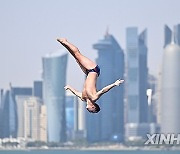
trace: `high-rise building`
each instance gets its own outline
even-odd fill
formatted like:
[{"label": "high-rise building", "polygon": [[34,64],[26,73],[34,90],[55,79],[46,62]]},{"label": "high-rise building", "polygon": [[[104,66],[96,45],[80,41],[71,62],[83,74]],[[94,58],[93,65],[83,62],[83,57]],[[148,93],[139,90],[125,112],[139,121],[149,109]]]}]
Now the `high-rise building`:
[{"label": "high-rise building", "polygon": [[29,99],[31,96],[22,96],[18,95],[17,97],[16,95],[17,110],[18,123],[17,128],[17,137],[24,137],[25,135],[24,124],[25,126],[24,121],[24,105],[25,101]]},{"label": "high-rise building", "polygon": [[75,96],[67,93],[66,98],[66,124],[67,136],[68,140],[80,140],[85,138],[86,131],[85,120],[85,105],[87,105],[83,102],[81,102],[81,100]]},{"label": "high-rise building", "polygon": [[18,95],[16,98],[17,106],[18,125],[17,137],[18,137],[35,140],[47,142],[47,119],[46,106],[44,105],[43,104],[41,99],[37,97],[31,96],[22,96]]},{"label": "high-rise building", "polygon": [[149,74],[148,77],[148,88],[147,92],[148,102],[148,122],[151,123],[157,123],[157,107],[158,109],[157,100],[157,80],[155,76]]},{"label": "high-rise building", "polygon": [[65,50],[60,50],[60,51],[46,55],[42,60],[43,60],[43,100],[45,104],[47,107],[48,127],[48,141],[51,142],[62,142],[66,141],[66,128],[65,107],[65,95],[64,86],[66,83],[66,78],[67,58],[67,53],[65,53]]},{"label": "high-rise building", "polygon": [[66,110],[65,108],[66,112],[66,128],[67,136],[67,140],[72,140],[73,133],[74,133],[75,117],[74,107],[76,104],[75,105],[76,97],[74,96],[66,96],[66,104],[65,102],[66,106]]},{"label": "high-rise building", "polygon": [[157,80],[157,89],[156,93],[157,107],[157,122],[160,126],[161,122],[161,104],[162,100],[161,102],[162,96],[162,75],[161,71],[162,73],[161,65],[160,67]]},{"label": "high-rise building", "polygon": [[8,137],[12,136],[13,137],[17,137],[17,109],[15,100],[13,96],[14,95],[13,92],[12,88],[10,87],[11,89],[6,91],[4,95],[2,95],[2,104],[1,109],[2,115],[1,115],[3,118],[1,120],[2,123],[1,124],[2,128],[1,137]]},{"label": "high-rise building", "polygon": [[[104,95],[99,99],[97,103],[101,106],[101,111],[97,114],[93,114],[93,115],[87,112],[87,137],[88,141],[92,142],[99,141],[113,141],[111,140],[121,141],[123,140],[124,128],[124,113],[123,90],[123,85],[120,86],[115,88],[110,91]],[[114,82],[118,79],[123,79],[124,71],[124,54],[122,49],[114,37],[107,32],[104,38],[93,45],[93,48],[97,50],[98,52],[98,57],[96,60],[97,64],[100,66],[101,70],[101,74],[98,79],[97,86],[99,90],[103,88],[103,87]]]},{"label": "high-rise building", "polygon": [[127,130],[126,133],[127,134],[126,139],[130,137],[131,136],[129,132],[127,132],[129,130],[127,126],[131,127],[133,124],[136,125],[142,123],[147,123],[148,121],[148,107],[146,91],[147,89],[147,77],[148,73],[147,62],[147,31],[145,30],[141,33],[138,36],[138,31],[137,27],[129,27],[131,28],[127,28],[126,34],[126,38],[127,44],[126,43],[127,55],[127,80],[126,78],[127,86],[127,122],[126,126]]},{"label": "high-rise building", "polygon": [[29,97],[29,98],[25,100],[24,105],[24,136],[27,140],[28,138],[30,139],[34,139],[32,140],[39,141],[40,139],[40,111],[42,103],[40,99],[36,97]]},{"label": "high-rise building", "polygon": [[[19,120],[21,120],[21,117],[18,116],[19,113],[18,112],[17,106],[19,106],[18,102],[17,101],[17,97],[20,96],[32,96],[32,88],[30,87],[15,87],[11,86],[11,83],[10,86],[10,92],[11,96],[10,94],[11,97],[10,98],[11,102],[15,102],[10,104],[12,104],[11,107],[11,110],[13,110],[9,113],[11,113],[11,118],[9,119],[13,119],[15,120],[11,120],[11,123],[14,123],[14,126],[11,124],[11,128],[13,126],[15,131],[14,130],[14,135],[12,135],[10,136],[16,137],[18,136],[19,130],[18,130],[21,126],[19,128],[19,122],[20,124]],[[14,106],[13,108],[12,105]]]},{"label": "high-rise building", "polygon": [[47,141],[47,107],[44,105],[41,106],[40,121],[40,141],[48,142]]},{"label": "high-rise building", "polygon": [[42,94],[43,88],[42,85],[43,87],[42,82],[43,81],[34,81],[33,94],[33,96],[38,97],[42,99],[43,98]]},{"label": "high-rise building", "polygon": [[32,88],[30,87],[13,87],[11,88],[13,92],[14,98],[18,95],[20,95],[23,96],[21,95],[28,96],[32,96]]},{"label": "high-rise building", "polygon": [[[162,72],[162,87],[161,106],[161,132],[164,133],[171,133],[178,134],[180,129],[180,120],[179,122],[180,116],[179,112],[180,106],[180,102],[179,104],[180,96],[180,70],[179,65],[180,67],[180,46],[178,43],[180,36],[179,32],[180,26],[178,25],[179,26],[175,26],[175,29],[173,34],[172,35],[171,43],[167,44],[164,49],[163,55]],[[166,33],[166,28],[165,30],[165,35]]]}]

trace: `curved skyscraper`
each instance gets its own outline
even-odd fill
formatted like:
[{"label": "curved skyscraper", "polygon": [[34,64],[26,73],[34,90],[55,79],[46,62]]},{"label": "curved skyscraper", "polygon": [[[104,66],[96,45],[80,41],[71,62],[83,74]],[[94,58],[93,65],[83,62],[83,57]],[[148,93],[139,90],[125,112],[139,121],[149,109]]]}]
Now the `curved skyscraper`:
[{"label": "curved skyscraper", "polygon": [[162,75],[162,93],[161,112],[161,132],[164,133],[172,133],[176,134],[180,133],[180,116],[179,112],[180,106],[180,46],[172,42],[172,43],[166,46],[164,50],[163,56]]},{"label": "curved skyscraper", "polygon": [[65,111],[65,93],[64,86],[66,83],[66,79],[67,59],[67,55],[65,50],[61,50],[57,52],[47,55],[43,58],[43,94],[44,102],[47,107],[48,131],[48,141],[51,142],[62,142],[66,141],[66,132]]}]

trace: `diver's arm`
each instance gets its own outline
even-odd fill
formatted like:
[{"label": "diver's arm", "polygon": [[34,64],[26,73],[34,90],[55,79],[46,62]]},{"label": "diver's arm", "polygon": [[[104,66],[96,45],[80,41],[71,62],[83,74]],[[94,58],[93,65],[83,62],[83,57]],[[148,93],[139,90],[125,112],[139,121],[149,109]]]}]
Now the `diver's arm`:
[{"label": "diver's arm", "polygon": [[118,80],[111,84],[105,87],[96,93],[96,100],[100,98],[103,94],[107,93],[108,91],[116,86],[119,86],[122,82],[123,84],[124,80],[119,80],[121,79]]},{"label": "diver's arm", "polygon": [[64,87],[66,91],[67,90],[71,91],[71,92],[82,100],[83,100],[82,97],[82,93],[78,91],[71,87],[71,86],[68,85]]}]

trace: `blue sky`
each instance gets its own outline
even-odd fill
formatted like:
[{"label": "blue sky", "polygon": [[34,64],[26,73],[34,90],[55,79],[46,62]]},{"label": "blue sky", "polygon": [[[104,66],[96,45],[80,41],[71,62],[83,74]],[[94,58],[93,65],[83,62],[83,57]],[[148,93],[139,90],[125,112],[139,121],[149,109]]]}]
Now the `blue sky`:
[{"label": "blue sky", "polygon": [[[0,56],[0,88],[7,88],[10,81],[15,86],[32,86],[33,80],[41,79],[42,61],[42,56],[62,48],[56,41],[56,37],[65,37],[76,45],[81,51],[85,55],[93,60],[97,57],[97,52],[92,48],[92,44],[103,38],[108,26],[109,28],[109,33],[113,35],[126,53],[126,28],[129,27],[134,26],[138,27],[140,34],[146,27],[148,32],[148,65],[150,73],[157,75],[161,63],[163,50],[164,33],[164,25],[166,24],[171,28],[180,22],[180,0],[63,0],[4,0],[0,0]],[[67,83],[79,89],[82,87],[84,76],[78,66],[73,59],[69,56],[68,67],[68,74]],[[73,77],[75,76],[79,78],[78,83]]]}]

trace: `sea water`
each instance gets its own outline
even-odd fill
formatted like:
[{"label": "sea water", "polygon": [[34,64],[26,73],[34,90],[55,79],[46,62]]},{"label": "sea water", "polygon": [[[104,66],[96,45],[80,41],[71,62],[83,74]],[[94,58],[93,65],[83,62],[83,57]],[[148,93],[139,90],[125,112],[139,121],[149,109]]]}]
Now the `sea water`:
[{"label": "sea water", "polygon": [[2,150],[1,149],[0,154],[180,154],[180,151],[173,150],[171,151],[161,150],[163,151],[159,150],[155,151],[150,150],[146,151],[140,150],[125,150],[121,151],[115,150],[111,151],[113,150]]}]

